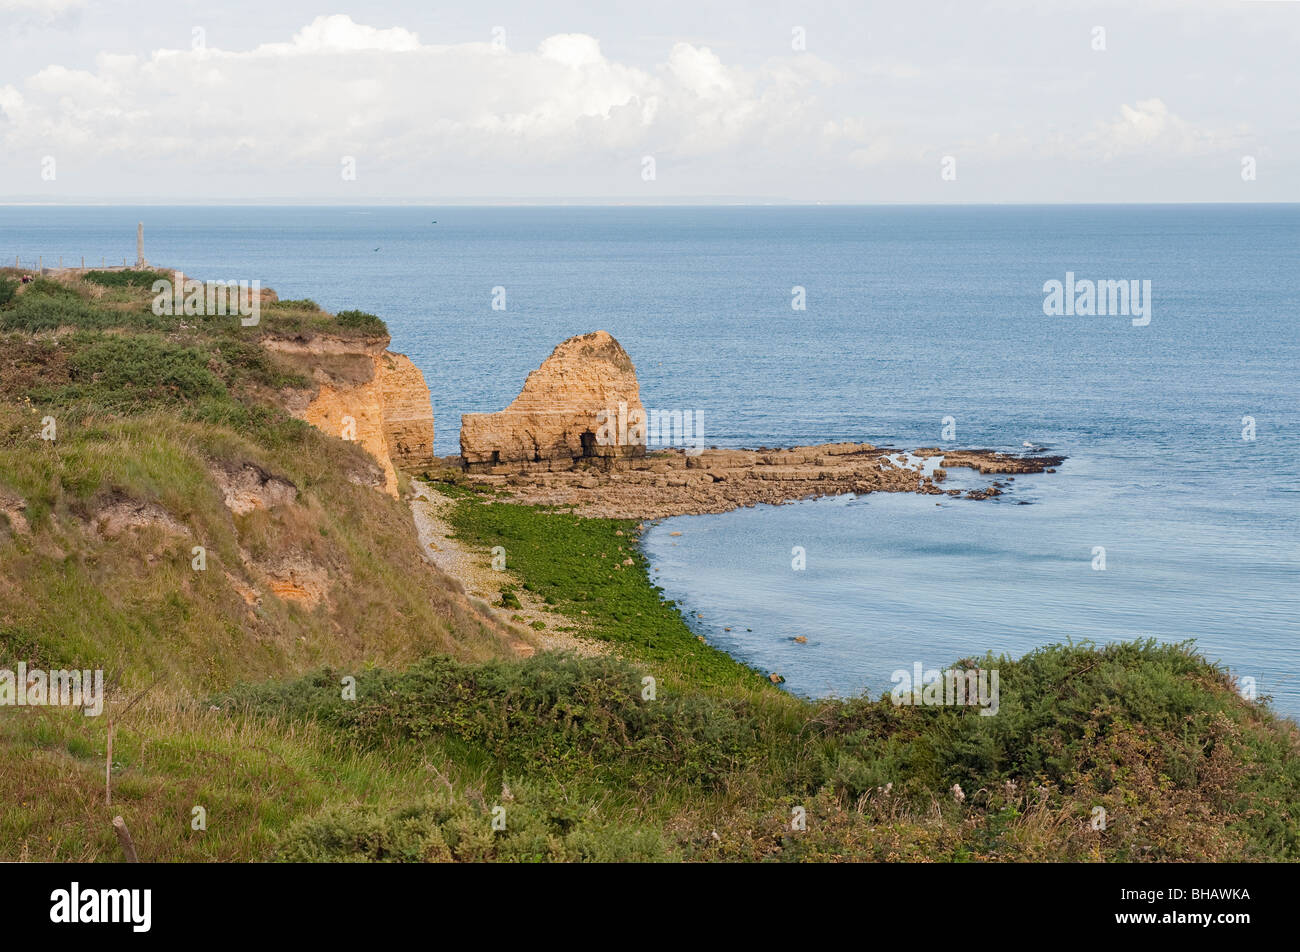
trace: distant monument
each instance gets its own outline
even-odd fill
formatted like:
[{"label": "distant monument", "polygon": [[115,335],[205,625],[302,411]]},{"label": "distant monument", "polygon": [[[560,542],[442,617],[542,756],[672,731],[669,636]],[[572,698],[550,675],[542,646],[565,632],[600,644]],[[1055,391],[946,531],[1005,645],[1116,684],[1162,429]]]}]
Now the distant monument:
[{"label": "distant monument", "polygon": [[143,223],[139,222],[137,229],[137,258],[135,264],[136,269],[148,267],[148,263],[144,257],[143,244]]}]

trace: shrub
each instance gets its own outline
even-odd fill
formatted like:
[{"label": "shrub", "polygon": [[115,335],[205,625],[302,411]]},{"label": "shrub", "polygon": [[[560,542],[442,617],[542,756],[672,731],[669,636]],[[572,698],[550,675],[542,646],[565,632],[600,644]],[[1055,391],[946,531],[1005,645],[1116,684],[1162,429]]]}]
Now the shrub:
[{"label": "shrub", "polygon": [[365,334],[378,336],[387,335],[388,331],[386,324],[377,316],[358,310],[340,311],[336,316],[335,321],[339,327]]},{"label": "shrub", "polygon": [[[678,846],[717,858],[856,859],[1246,860],[1300,856],[1300,762],[1293,727],[1235,696],[1220,670],[1183,646],[1146,642],[1105,647],[1052,646],[1018,660],[989,659],[1001,672],[999,713],[983,718],[976,707],[907,707],[863,698],[805,706],[802,717],[766,717],[763,697],[725,700],[694,693],[663,692],[653,703],[640,700],[638,671],[612,658],[582,659],[545,654],[521,661],[474,665],[433,658],[401,674],[372,672],[358,679],[358,701],[342,702],[332,672],[284,685],[244,689],[222,700],[245,712],[317,718],[363,746],[390,751],[396,743],[436,743],[474,761],[462,743],[493,755],[503,771],[569,791],[560,803],[538,794],[511,808],[512,839],[491,839],[483,809],[412,807],[413,812],[328,814],[298,826],[285,855],[301,858],[420,858],[445,847],[453,859],[568,859],[658,856],[663,848],[653,823],[633,830],[604,828],[589,815],[610,797],[632,795],[643,807],[660,795],[701,805],[714,793],[726,800],[724,846],[696,838]],[[807,806],[809,834],[789,837],[789,803]],[[603,793],[586,804],[571,792],[591,782]],[[1108,812],[1105,830],[1093,830],[1088,822],[1098,805]]]},{"label": "shrub", "polygon": [[48,278],[36,277],[27,287],[24,293],[25,297],[34,298],[44,297],[65,300],[82,300],[81,296],[69,285]]},{"label": "shrub", "polygon": [[172,280],[172,275],[167,272],[147,269],[110,270],[94,270],[87,272],[84,276],[84,280],[90,283],[105,287],[136,287],[151,288],[156,280]]},{"label": "shrub", "polygon": [[446,735],[468,742],[493,755],[502,766],[543,770],[553,776],[614,775],[639,783],[665,774],[686,783],[713,785],[757,755],[757,722],[747,703],[692,694],[661,692],[655,702],[642,701],[642,674],[624,663],[607,658],[576,658],[547,652],[523,661],[495,661],[473,666],[442,657],[428,659],[404,673],[373,672],[358,677],[357,702],[339,701],[338,678],[329,671],[286,685],[242,689],[220,701],[265,714],[285,710],[326,720],[364,744],[381,744],[394,737],[415,740]]},{"label": "shrub", "polygon": [[300,310],[317,312],[321,311],[320,306],[312,299],[305,298],[303,299],[284,299],[275,301],[265,305],[266,308],[280,310]]},{"label": "shrub", "polygon": [[69,360],[69,374],[76,395],[94,399],[106,406],[129,406],[143,402],[195,401],[205,397],[225,396],[225,384],[208,368],[209,358],[200,348],[179,346],[150,335],[98,338],[77,351]]}]

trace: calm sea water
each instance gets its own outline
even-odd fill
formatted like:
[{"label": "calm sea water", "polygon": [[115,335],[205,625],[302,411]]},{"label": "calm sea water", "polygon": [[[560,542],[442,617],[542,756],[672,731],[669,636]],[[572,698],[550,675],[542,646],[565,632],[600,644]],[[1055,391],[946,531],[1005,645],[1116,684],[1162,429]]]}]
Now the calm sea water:
[{"label": "calm sea water", "polygon": [[[666,592],[686,606],[704,637],[809,695],[885,692],[898,668],[935,667],[987,650],[1017,654],[1063,639],[1195,638],[1203,652],[1249,677],[1287,713],[1300,715],[1300,206],[1054,207],[712,208],[0,208],[0,260],[134,258],[135,222],[144,220],[149,259],[210,278],[260,278],[284,297],[310,296],[329,309],[354,307],[380,314],[432,387],[439,452],[456,453],[460,413],[500,409],[560,339],[599,328],[612,332],[633,356],[647,407],[703,411],[706,443],[728,446],[778,446],[853,439],[910,448],[939,444],[943,417],[956,419],[955,445],[1019,450],[1024,440],[1070,457],[1058,473],[1018,478],[1007,496],[984,502],[876,494],[664,521],[649,531],[645,544]],[[1151,280],[1154,302],[1150,326],[1134,328],[1127,317],[1045,317],[1042,286],[1070,270],[1080,278]],[[790,307],[795,285],[806,288],[807,310]],[[793,546],[806,549],[806,570],[791,569]],[[1106,547],[1106,571],[1092,569],[1096,545]],[[506,289],[506,311],[490,307],[495,287]],[[1242,440],[1244,416],[1255,418],[1256,440]]]}]

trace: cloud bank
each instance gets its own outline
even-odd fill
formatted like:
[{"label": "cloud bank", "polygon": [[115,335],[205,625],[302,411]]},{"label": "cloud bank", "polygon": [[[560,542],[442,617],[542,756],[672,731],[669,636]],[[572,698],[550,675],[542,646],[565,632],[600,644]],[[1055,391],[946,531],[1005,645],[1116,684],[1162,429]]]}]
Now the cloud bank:
[{"label": "cloud bank", "polygon": [[445,194],[477,188],[482,195],[564,190],[569,194],[632,193],[643,184],[643,156],[654,156],[660,173],[681,190],[761,188],[764,181],[806,182],[867,176],[884,166],[913,168],[918,180],[937,181],[936,157],[959,149],[964,160],[1070,158],[1086,161],[1196,155],[1231,148],[1242,132],[1206,130],[1179,115],[1158,96],[1141,97],[1105,116],[1079,116],[1074,129],[991,131],[935,142],[935,124],[877,119],[872,98],[910,85],[913,97],[926,95],[927,72],[890,55],[856,64],[849,73],[812,53],[792,51],[749,67],[731,64],[705,44],[668,42],[661,62],[649,67],[629,65],[607,57],[596,38],[579,32],[548,36],[533,49],[514,50],[500,37],[491,42],[435,44],[402,27],[379,28],[337,15],[318,17],[287,39],[233,51],[210,46],[198,27],[188,49],[159,49],[146,56],[100,53],[89,70],[53,65],[0,87],[0,145],[33,179],[44,156],[55,157],[63,181],[101,182],[166,180],[183,190],[239,181],[280,189],[337,187],[349,162],[359,181],[390,197]]},{"label": "cloud bank", "polygon": [[208,48],[197,33],[195,49],[160,49],[147,58],[101,53],[92,71],[49,66],[17,85],[0,86],[0,133],[7,149],[75,153],[93,158],[114,155],[211,161],[249,165],[335,162],[344,153],[380,162],[458,164],[595,161],[655,151],[686,156],[818,139],[816,88],[833,80],[833,70],[813,56],[792,57],[751,71],[727,65],[707,47],[676,43],[661,66],[649,72],[610,61],[594,37],[578,34],[553,35],[529,52],[490,43],[428,45],[405,28],[377,29],[338,15],[318,18],[285,42],[263,44],[245,52]]}]

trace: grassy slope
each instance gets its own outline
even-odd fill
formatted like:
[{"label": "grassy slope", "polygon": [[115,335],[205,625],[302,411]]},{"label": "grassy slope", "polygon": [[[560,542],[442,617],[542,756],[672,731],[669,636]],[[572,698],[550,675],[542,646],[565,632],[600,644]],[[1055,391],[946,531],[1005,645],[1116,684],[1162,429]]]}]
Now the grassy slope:
[{"label": "grassy slope", "polygon": [[[131,687],[162,673],[179,686],[212,690],[234,682],[325,664],[407,663],[434,649],[479,659],[497,654],[501,641],[458,595],[454,583],[422,564],[406,507],[362,484],[375,465],[360,447],[327,436],[281,411],[273,398],[282,386],[307,383],[245,335],[326,330],[347,337],[323,312],[304,312],[297,301],[264,309],[262,326],[244,329],[231,317],[183,328],[195,318],[158,318],[148,311],[148,292],[118,287],[94,299],[95,288],[36,282],[0,313],[0,326],[42,326],[52,300],[68,315],[87,307],[112,329],[10,334],[0,344],[0,494],[23,499],[30,535],[0,525],[5,572],[0,587],[0,652],[9,645],[47,662],[106,667],[109,676]],[[257,586],[243,556],[264,565],[299,556],[328,569],[334,582],[323,610],[287,604],[264,592],[260,604],[247,606],[235,581]],[[231,516],[211,469],[251,463],[295,484],[299,492],[295,505]],[[157,505],[184,528],[179,534],[150,528],[103,540],[89,526],[104,506],[121,499]],[[193,571],[191,549],[199,544],[208,550],[207,571]],[[56,420],[58,440],[40,439],[41,419]]]},{"label": "grassy slope", "polygon": [[[375,334],[375,319],[353,314],[340,321],[301,301],[265,309],[260,329],[201,319],[155,318],[143,289],[113,277],[111,288],[40,286],[0,300],[0,497],[24,499],[30,535],[0,521],[0,664],[103,665],[121,685],[108,710],[121,712],[131,691],[165,676],[114,734],[114,806],[102,803],[106,721],[62,710],[0,709],[0,859],[116,859],[110,817],[122,813],[147,859],[505,860],[624,859],[1295,859],[1300,852],[1300,767],[1294,726],[1237,697],[1225,675],[1182,646],[1051,647],[1019,660],[1001,659],[1001,712],[989,719],[961,709],[897,708],[887,701],[804,703],[697,639],[646,578],[632,523],[579,519],[464,493],[452,519],[459,536],[482,546],[505,545],[512,575],[614,648],[613,658],[501,660],[501,637],[446,580],[422,564],[404,506],[351,480],[370,465],[360,450],[288,419],[273,397],[301,369],[272,360],[247,332]],[[306,611],[268,596],[252,610],[225,578],[246,552],[270,556],[288,547],[331,567],[337,587],[331,608]],[[222,505],[208,465],[250,460],[299,486],[296,506],[232,518]],[[184,538],[149,530],[100,542],[85,521],[108,498],[156,502],[189,530]],[[188,549],[199,538],[211,551],[207,573],[191,572]],[[36,435],[42,416],[58,418],[60,438],[53,446]],[[342,675],[358,676],[357,701],[340,698]],[[192,807],[207,809],[208,830],[191,830]],[[807,831],[790,830],[793,807],[807,810]],[[1088,826],[1095,806],[1108,812],[1104,833]],[[642,700],[645,675],[657,678],[657,699]],[[505,807],[506,830],[491,829],[493,807]]]},{"label": "grassy slope", "polygon": [[[0,508],[21,502],[21,524],[0,514],[0,666],[103,668],[115,690],[107,716],[160,675],[163,679],[119,733],[115,747],[116,783],[129,820],[146,827],[156,824],[169,796],[216,782],[240,829],[212,830],[210,855],[246,858],[265,854],[271,836],[306,806],[241,810],[240,780],[253,770],[229,736],[250,731],[289,762],[315,763],[314,771],[271,767],[286,774],[268,782],[334,795],[330,748],[288,750],[277,730],[248,726],[213,729],[212,722],[166,716],[180,703],[232,685],[332,664],[353,672],[377,665],[403,666],[436,651],[472,661],[501,653],[505,635],[465,598],[456,583],[423,564],[407,508],[362,483],[375,474],[375,464],[363,451],[289,417],[274,399],[280,387],[307,383],[296,368],[268,354],[256,341],[263,334],[373,336],[384,328],[376,318],[355,314],[340,320],[303,301],[265,306],[260,327],[243,329],[235,318],[158,317],[150,311],[148,287],[38,281],[18,292],[0,276]],[[15,769],[0,772],[0,857],[116,856],[102,804],[102,772],[106,720],[4,707],[0,712],[0,756]],[[213,466],[255,464],[298,487],[296,504],[234,517],[224,505]],[[316,609],[281,601],[260,585],[244,556],[263,564],[301,555],[329,569],[332,583],[326,604]],[[159,506],[182,530],[148,527],[101,539],[92,526],[96,513],[119,501]],[[155,856],[173,858],[196,855],[180,834],[157,843]],[[195,544],[207,548],[206,572],[190,567]],[[40,438],[46,416],[58,425],[55,442]],[[213,773],[214,762],[238,766],[229,777]],[[250,606],[240,592],[252,588],[262,599]],[[151,753],[137,761],[131,752],[138,743]]]}]

